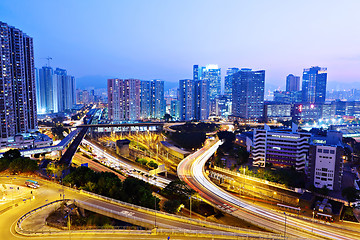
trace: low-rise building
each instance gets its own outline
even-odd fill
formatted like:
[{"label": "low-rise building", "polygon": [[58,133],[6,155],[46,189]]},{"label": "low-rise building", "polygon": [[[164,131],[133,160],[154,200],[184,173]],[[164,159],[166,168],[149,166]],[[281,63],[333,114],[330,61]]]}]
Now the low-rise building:
[{"label": "low-rise building", "polygon": [[334,131],[328,131],[326,136],[316,136],[316,135],[311,138],[311,142],[308,161],[309,162],[308,169],[309,178],[316,188],[321,188],[325,187],[331,190],[339,191],[341,188],[343,172],[343,164],[345,156],[344,146],[342,142],[342,133]]},{"label": "low-rise building", "polygon": [[254,129],[254,137],[252,153],[254,166],[265,167],[267,163],[277,167],[294,167],[298,171],[305,170],[305,168],[309,146],[310,133],[302,132],[298,131],[297,125],[293,124],[292,129],[282,128],[272,129],[267,125],[265,123],[264,129]]}]

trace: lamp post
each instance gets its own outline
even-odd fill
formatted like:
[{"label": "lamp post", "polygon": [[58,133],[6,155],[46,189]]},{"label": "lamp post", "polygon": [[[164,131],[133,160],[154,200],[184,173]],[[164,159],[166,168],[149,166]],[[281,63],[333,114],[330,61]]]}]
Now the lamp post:
[{"label": "lamp post", "polygon": [[[192,196],[191,193],[189,199],[190,197],[190,220],[191,218],[191,210],[192,206],[191,201]],[[192,226],[190,223],[190,230],[192,230]]]},{"label": "lamp post", "polygon": [[312,216],[312,220],[313,224],[312,225],[312,233],[314,229],[313,225],[314,227],[314,218],[315,212],[315,208],[313,208]]},{"label": "lamp post", "polygon": [[284,229],[284,239],[286,239],[286,213],[284,212],[285,221],[284,224],[285,222]]},{"label": "lamp post", "polygon": [[[155,211],[155,215],[154,226],[155,230],[157,226],[156,225],[156,193],[155,196],[154,205]],[[155,183],[155,187],[156,185],[156,171],[155,174],[155,178],[154,176]]]}]

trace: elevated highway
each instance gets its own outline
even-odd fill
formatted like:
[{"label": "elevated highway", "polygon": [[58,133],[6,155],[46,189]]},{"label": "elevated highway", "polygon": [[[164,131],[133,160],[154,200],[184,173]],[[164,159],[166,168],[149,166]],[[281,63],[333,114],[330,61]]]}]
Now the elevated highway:
[{"label": "elevated highway", "polygon": [[[227,226],[213,223],[190,219],[144,208],[105,197],[87,192],[65,187],[55,183],[38,179],[37,181],[40,183],[40,188],[33,190],[34,199],[23,201],[17,206],[5,211],[1,211],[0,224],[0,239],[23,239],[27,237],[18,234],[15,228],[20,217],[34,209],[38,208],[50,202],[61,199],[60,194],[67,199],[74,199],[87,208],[91,208],[98,212],[105,212],[120,216],[126,215],[130,218],[137,220],[139,224],[144,223],[146,227],[156,226],[160,229],[171,229],[181,231],[186,231],[199,232],[203,231],[209,233],[226,235],[226,232],[230,232],[251,236],[277,238],[278,236],[270,234]],[[70,239],[89,239],[107,236],[102,232],[90,232],[90,235],[85,231],[75,232]],[[48,236],[44,233],[34,234],[30,237],[42,239],[46,238],[57,239],[63,239],[68,237],[69,232],[64,231],[63,235],[54,235]],[[17,176],[12,180],[12,184],[23,185],[26,178]],[[4,177],[0,177],[0,185],[9,182],[9,178]],[[144,236],[140,238],[153,238],[150,236]]]},{"label": "elevated highway", "polygon": [[297,218],[262,207],[247,202],[238,198],[215,185],[206,175],[204,171],[204,165],[217,149],[221,142],[219,141],[209,142],[200,150],[190,155],[181,162],[178,167],[178,176],[184,181],[193,189],[199,193],[204,199],[214,206],[231,214],[254,224],[258,226],[278,233],[282,233],[287,237],[314,239],[344,239],[349,240],[360,239],[360,232],[356,229],[334,224],[325,224],[312,221],[310,218],[309,221]]}]

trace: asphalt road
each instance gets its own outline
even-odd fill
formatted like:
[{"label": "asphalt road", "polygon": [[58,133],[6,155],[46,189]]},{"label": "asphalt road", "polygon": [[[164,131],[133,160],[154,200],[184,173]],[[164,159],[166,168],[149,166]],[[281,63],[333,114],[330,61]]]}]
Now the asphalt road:
[{"label": "asphalt road", "polygon": [[[71,190],[63,189],[61,185],[56,184],[45,181],[39,180],[40,188],[33,190],[33,195],[35,195],[35,199],[23,201],[16,206],[4,212],[0,213],[0,239],[26,239],[29,237],[21,236],[15,232],[15,225],[17,221],[21,216],[30,211],[47,203],[60,199],[60,194],[65,193],[65,198],[70,199],[75,199],[79,200],[118,212],[126,211],[131,213],[133,216],[144,219],[150,220],[151,221],[156,219],[153,213],[146,213],[122,206],[97,199],[97,198],[85,195]],[[172,219],[162,217],[157,214],[157,225],[161,228],[186,229],[190,229],[199,231],[206,230],[219,231],[206,227],[193,225]],[[71,239],[109,238],[110,235],[105,233],[91,234],[87,234],[82,234],[71,235]],[[16,184],[23,186],[26,179],[17,176],[16,180],[12,180],[12,184]],[[4,177],[0,177],[0,184],[6,183],[10,183],[9,178]],[[64,235],[62,236],[47,236],[46,239],[64,239]],[[152,238],[155,239],[165,239],[161,237],[147,236],[140,236],[146,239]],[[172,238],[170,239],[185,239],[182,237]],[[2,204],[2,209],[6,209],[6,206]],[[35,238],[45,239],[41,236],[40,236]],[[133,239],[142,239],[137,237]],[[129,235],[127,239],[131,239]]]},{"label": "asphalt road", "polygon": [[117,172],[99,163],[81,155],[80,153],[75,153],[72,162],[73,163],[79,166],[82,164],[83,164],[87,163],[89,168],[95,171],[100,172],[109,172],[113,173],[118,176],[121,180],[125,180],[123,179],[127,178]]},{"label": "asphalt road", "polygon": [[286,222],[286,235],[291,237],[313,239],[322,239],[326,238],[333,239],[360,239],[360,233],[359,229],[348,227],[344,227],[338,224],[321,224],[296,218],[276,212],[272,210],[257,206],[255,204],[246,202],[236,197],[215,185],[204,173],[204,165],[209,158],[217,149],[219,142],[213,142],[206,145],[198,151],[190,155],[179,164],[178,169],[178,175],[183,180],[192,188],[213,205],[230,213],[235,216],[260,226],[265,227],[279,233],[285,233],[285,220]]}]

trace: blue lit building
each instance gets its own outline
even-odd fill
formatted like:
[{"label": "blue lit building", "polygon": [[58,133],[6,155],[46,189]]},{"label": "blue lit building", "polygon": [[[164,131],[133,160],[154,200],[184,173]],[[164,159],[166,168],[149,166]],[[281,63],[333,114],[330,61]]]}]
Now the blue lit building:
[{"label": "blue lit building", "polygon": [[53,75],[53,83],[54,91],[53,89],[54,101],[54,112],[63,112],[66,110],[71,110],[73,106],[76,102],[75,85],[75,79],[73,76],[67,75],[67,71],[64,69],[56,68]]},{"label": "blue lit building", "polygon": [[15,134],[28,132],[33,129],[37,129],[37,110],[35,82],[35,74],[33,44],[33,39],[18,29],[0,21],[0,64],[1,68],[0,77],[0,139],[6,139],[15,135]]},{"label": "blue lit building", "polygon": [[245,119],[253,119],[255,120],[263,117],[264,101],[265,70],[253,71],[247,68],[243,68],[233,75],[232,98],[233,96],[232,113],[233,116],[238,117]]},{"label": "blue lit building", "polygon": [[164,117],[166,107],[164,95],[164,81],[160,80],[154,80],[148,81],[142,80],[141,83],[140,109],[141,119],[160,119]]},{"label": "blue lit building", "polygon": [[195,81],[191,79],[185,79],[179,81],[179,114],[180,120],[184,121],[193,120],[195,119],[195,100],[196,96],[195,91]]},{"label": "blue lit building", "polygon": [[239,68],[229,68],[228,70],[227,68],[227,73],[225,77],[225,85],[224,94],[228,100],[228,101],[232,101],[232,88],[233,74],[239,71]]},{"label": "blue lit building", "polygon": [[165,103],[164,92],[164,81],[155,79],[156,80],[151,80],[151,118],[160,119],[164,117],[166,105]]},{"label": "blue lit building", "polygon": [[302,101],[305,103],[324,103],[325,101],[326,94],[327,74],[327,68],[321,68],[317,66],[316,67],[312,67],[308,69],[304,69],[303,73],[302,90]]}]

